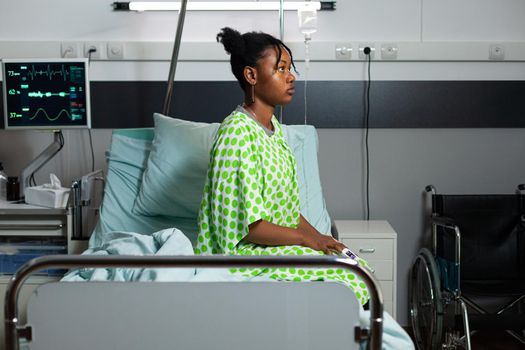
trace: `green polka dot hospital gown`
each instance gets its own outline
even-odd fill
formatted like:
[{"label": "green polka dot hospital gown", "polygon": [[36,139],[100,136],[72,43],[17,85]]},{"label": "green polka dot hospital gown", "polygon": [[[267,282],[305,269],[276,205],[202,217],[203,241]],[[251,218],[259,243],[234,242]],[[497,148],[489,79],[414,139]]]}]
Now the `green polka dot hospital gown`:
[{"label": "green polka dot hospital gown", "polygon": [[[324,253],[307,247],[295,245],[279,246],[268,246],[242,241],[249,231],[249,225],[261,219],[280,226],[296,228],[300,220],[300,210],[295,158],[283,135],[282,129],[276,118],[272,117],[274,132],[270,131],[253,118],[246,110],[240,106],[225,119],[217,132],[213,146],[198,219],[199,227],[198,241],[195,250],[195,254],[266,255],[323,255]],[[355,274],[340,268],[329,269],[293,268],[263,268],[237,269],[231,268],[232,273],[240,274],[246,277],[263,276],[276,280],[295,281],[318,281],[331,280],[343,283],[351,288],[362,305],[368,301],[369,296],[366,286]],[[360,263],[367,263],[360,258]]]}]

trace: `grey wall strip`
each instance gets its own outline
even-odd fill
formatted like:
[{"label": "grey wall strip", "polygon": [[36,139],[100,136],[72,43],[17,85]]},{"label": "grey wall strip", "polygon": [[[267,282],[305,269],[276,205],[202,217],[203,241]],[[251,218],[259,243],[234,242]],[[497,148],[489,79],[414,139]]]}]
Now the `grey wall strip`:
[{"label": "grey wall strip", "polygon": [[[374,128],[525,128],[525,81],[372,81],[370,101],[371,105],[369,126]],[[124,128],[152,126],[152,113],[161,111],[166,86],[165,82],[122,81],[118,82],[91,82],[92,104],[92,124],[94,128]],[[360,128],[363,124],[366,81],[310,81],[308,85],[308,123],[320,128]],[[208,122],[219,122],[233,110],[242,100],[242,92],[235,81],[217,82],[184,81],[175,83],[171,115],[183,119]],[[287,124],[304,124],[303,82],[296,82],[296,94],[292,103],[284,108],[283,121]],[[0,104],[0,109],[3,117],[3,108]]]}]

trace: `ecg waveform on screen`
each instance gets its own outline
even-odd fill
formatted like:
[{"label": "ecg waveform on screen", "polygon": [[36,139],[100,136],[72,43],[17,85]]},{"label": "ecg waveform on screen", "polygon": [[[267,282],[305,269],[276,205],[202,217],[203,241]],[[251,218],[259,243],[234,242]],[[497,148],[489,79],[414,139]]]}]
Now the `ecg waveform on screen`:
[{"label": "ecg waveform on screen", "polygon": [[40,91],[36,91],[38,92],[28,92],[28,97],[40,98],[47,97],[57,96],[61,97],[65,97],[70,95],[69,93],[63,92],[51,93],[53,92],[46,92],[44,93]]},{"label": "ecg waveform on screen", "polygon": [[65,81],[67,80],[67,76],[71,73],[67,71],[67,70],[64,65],[61,65],[61,68],[57,70],[51,69],[51,65],[47,65],[47,69],[39,69],[35,68],[35,65],[31,65],[31,68],[27,71],[27,75],[32,79],[30,80],[35,80],[35,78],[42,76],[46,76],[50,79],[48,80],[53,80],[54,76],[57,75],[61,75],[63,80]]},{"label": "ecg waveform on screen", "polygon": [[67,110],[63,109],[59,112],[56,116],[52,117],[49,116],[45,109],[41,108],[40,107],[30,119],[29,117],[29,120],[33,120],[34,119],[39,115],[43,114],[49,121],[54,121],[58,119],[63,114],[67,115],[67,116],[70,120],[74,120],[79,118],[73,118],[72,116]]}]

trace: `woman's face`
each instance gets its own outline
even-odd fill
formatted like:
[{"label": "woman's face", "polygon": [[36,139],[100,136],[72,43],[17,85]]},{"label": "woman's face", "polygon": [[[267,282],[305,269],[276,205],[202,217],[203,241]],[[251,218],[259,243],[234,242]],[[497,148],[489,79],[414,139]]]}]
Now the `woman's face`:
[{"label": "woman's face", "polygon": [[256,68],[257,72],[257,79],[255,87],[255,97],[265,103],[274,107],[277,105],[285,105],[290,103],[295,92],[294,85],[295,77],[291,71],[291,58],[287,50],[281,46],[281,56],[279,62],[277,62],[278,55],[278,51],[276,47],[270,47],[265,50],[262,58],[258,60]]}]

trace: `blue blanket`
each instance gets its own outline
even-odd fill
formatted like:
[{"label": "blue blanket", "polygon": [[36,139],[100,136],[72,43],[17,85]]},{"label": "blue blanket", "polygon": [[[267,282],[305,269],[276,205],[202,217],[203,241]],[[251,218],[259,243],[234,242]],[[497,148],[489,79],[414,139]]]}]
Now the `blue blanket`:
[{"label": "blue blanket", "polygon": [[[193,255],[193,251],[190,241],[177,229],[172,228],[156,232],[150,235],[141,234],[129,232],[112,232],[105,234],[99,246],[87,249],[83,254],[96,255]],[[195,275],[195,269],[183,269],[177,268],[171,269],[159,268],[153,269],[131,268],[116,268],[98,269],[87,268],[72,271],[63,278],[63,281],[187,281],[192,279]]]}]

